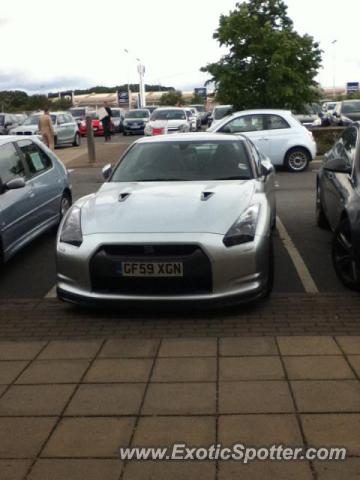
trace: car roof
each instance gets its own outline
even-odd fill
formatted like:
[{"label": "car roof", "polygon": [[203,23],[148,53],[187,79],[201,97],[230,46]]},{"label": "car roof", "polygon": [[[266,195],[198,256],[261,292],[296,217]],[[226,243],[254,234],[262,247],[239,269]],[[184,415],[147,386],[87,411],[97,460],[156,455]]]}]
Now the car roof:
[{"label": "car roof", "polygon": [[172,134],[143,137],[139,139],[133,143],[140,144],[149,143],[166,142],[193,141],[211,141],[218,140],[230,142],[239,141],[246,141],[246,135],[236,135],[216,133],[210,133],[206,132],[202,133],[193,132],[191,133],[176,133]]},{"label": "car roof", "polygon": [[37,138],[37,136],[35,135],[21,135],[23,136],[15,135],[3,135],[1,136],[0,137],[0,146],[10,142],[22,140],[33,139],[33,137]]}]

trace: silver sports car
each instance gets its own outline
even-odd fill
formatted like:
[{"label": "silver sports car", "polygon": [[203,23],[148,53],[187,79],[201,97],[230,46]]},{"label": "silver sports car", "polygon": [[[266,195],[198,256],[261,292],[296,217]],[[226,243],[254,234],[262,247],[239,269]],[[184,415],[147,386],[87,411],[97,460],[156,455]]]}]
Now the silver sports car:
[{"label": "silver sports car", "polygon": [[272,230],[275,224],[274,174],[272,165],[245,136],[215,134],[189,133],[150,137],[138,140],[128,149],[114,168],[109,165],[102,170],[106,181],[98,191],[77,201],[62,221],[57,238],[57,292],[60,299],[78,303],[90,303],[121,301],[197,302],[201,304],[236,303],[265,296],[271,291],[273,276]]}]

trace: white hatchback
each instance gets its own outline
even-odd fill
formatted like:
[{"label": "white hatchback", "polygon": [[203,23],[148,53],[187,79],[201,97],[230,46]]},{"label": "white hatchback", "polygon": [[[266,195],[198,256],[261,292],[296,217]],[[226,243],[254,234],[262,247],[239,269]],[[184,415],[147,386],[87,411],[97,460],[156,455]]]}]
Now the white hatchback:
[{"label": "white hatchback", "polygon": [[208,131],[213,132],[237,134],[244,134],[250,138],[265,155],[269,157],[274,166],[285,166],[289,171],[296,172],[304,171],[308,166],[309,162],[315,158],[316,154],[316,145],[311,132],[307,129],[294,117],[290,111],[282,110],[249,110],[237,112],[224,118],[209,128]]}]

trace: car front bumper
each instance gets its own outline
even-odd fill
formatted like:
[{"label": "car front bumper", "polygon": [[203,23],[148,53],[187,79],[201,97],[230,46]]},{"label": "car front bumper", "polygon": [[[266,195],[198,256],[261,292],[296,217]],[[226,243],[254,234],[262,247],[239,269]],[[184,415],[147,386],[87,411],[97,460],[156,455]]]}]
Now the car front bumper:
[{"label": "car front bumper", "polygon": [[[159,302],[164,303],[173,302],[206,304],[230,304],[243,302],[262,297],[266,292],[269,277],[271,241],[269,236],[256,236],[253,242],[228,248],[223,245],[223,235],[213,234],[104,234],[84,235],[82,246],[78,247],[57,242],[57,289],[59,298],[70,302],[91,304],[96,303],[131,302]],[[94,285],[94,279],[90,266],[96,253],[103,247],[110,246],[135,246],[152,245],[163,246],[196,245],[210,263],[211,288],[205,292],[168,293],[158,292],[144,293],[140,292],[100,291]],[[160,261],[156,258],[136,259],[132,255],[129,261]],[[161,261],[174,261],[173,255],[171,259],[162,257]],[[120,275],[114,282],[121,282],[124,277]],[[169,277],[167,280],[171,286],[172,278]]]}]

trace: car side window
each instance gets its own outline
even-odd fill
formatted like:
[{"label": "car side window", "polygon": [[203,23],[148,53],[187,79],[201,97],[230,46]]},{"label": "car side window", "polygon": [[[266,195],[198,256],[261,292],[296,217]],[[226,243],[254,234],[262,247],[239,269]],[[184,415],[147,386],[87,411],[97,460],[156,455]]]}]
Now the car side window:
[{"label": "car side window", "polygon": [[261,174],[261,155],[260,153],[254,144],[249,140],[251,139],[247,139],[247,142],[253,156],[255,162],[257,174],[260,176]]},{"label": "car side window", "polygon": [[4,145],[0,146],[0,181],[4,184],[17,177],[24,177],[25,173],[24,166],[20,157],[15,147],[12,143],[9,143]]},{"label": "car side window", "polygon": [[66,123],[73,123],[73,119],[72,116],[67,114],[66,116],[65,114],[65,119]]},{"label": "car side window", "polygon": [[352,127],[350,127],[344,131],[341,137],[344,148],[347,152],[348,154],[353,155],[353,154],[355,150],[357,138],[357,132],[356,128]]},{"label": "car side window", "polygon": [[263,115],[256,114],[254,115],[246,115],[237,117],[233,119],[223,126],[220,131],[230,133],[243,133],[253,131],[259,131],[264,130]]},{"label": "car side window", "polygon": [[265,115],[265,129],[268,130],[272,130],[285,129],[290,128],[290,126],[286,120],[282,117],[278,115],[272,114],[269,114]]},{"label": "car side window", "polygon": [[52,162],[49,156],[37,145],[34,142],[26,140],[28,141],[19,141],[18,146],[25,158],[25,162],[29,172],[30,178],[40,174],[52,167]]}]

